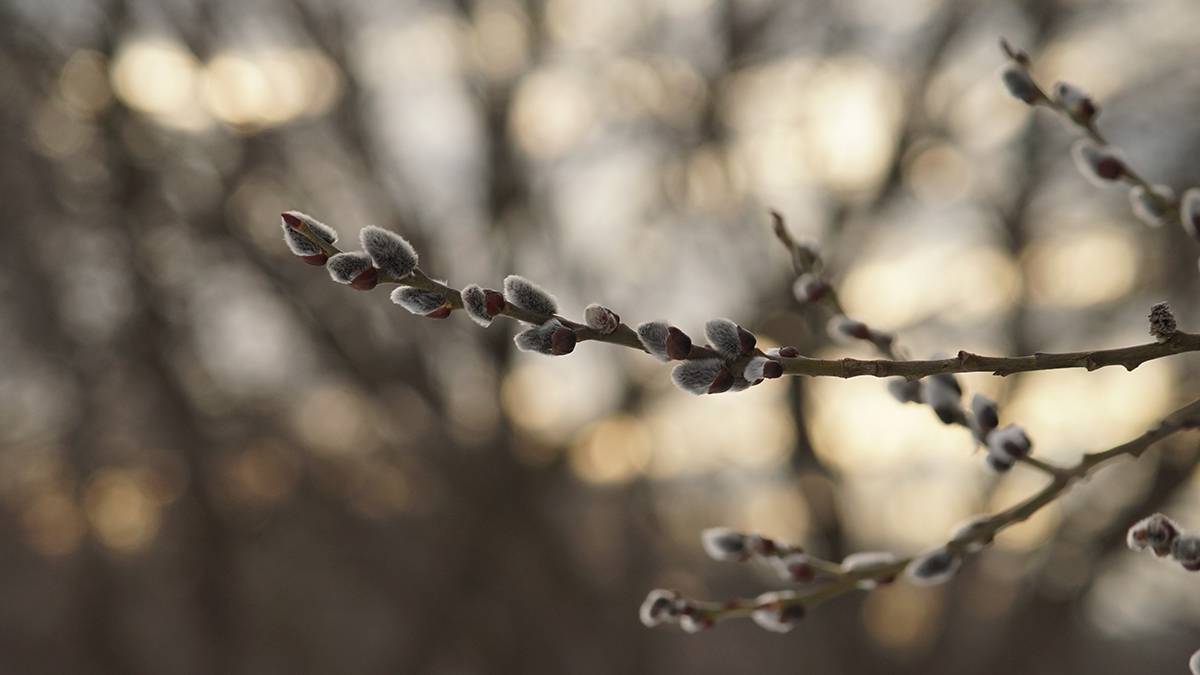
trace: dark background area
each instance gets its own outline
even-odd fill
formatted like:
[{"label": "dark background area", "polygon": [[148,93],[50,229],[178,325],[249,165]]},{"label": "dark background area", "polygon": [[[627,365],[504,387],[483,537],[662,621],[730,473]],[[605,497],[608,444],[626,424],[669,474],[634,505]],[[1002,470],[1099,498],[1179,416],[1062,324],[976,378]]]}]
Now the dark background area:
[{"label": "dark background area", "polygon": [[[1021,467],[999,478],[986,470],[966,430],[942,426],[928,409],[894,403],[877,380],[776,380],[742,393],[696,399],[675,390],[662,363],[591,342],[562,359],[515,353],[510,322],[482,330],[458,314],[443,323],[410,316],[387,301],[385,290],[356,293],[287,254],[277,214],[295,207],[337,227],[349,248],[362,224],[380,224],[411,238],[431,276],[494,287],[515,272],[553,289],[569,317],[598,300],[632,323],[665,317],[697,336],[705,319],[727,315],[771,341],[824,357],[869,353],[827,341],[823,315],[792,300],[789,260],[770,235],[766,208],[783,211],[795,232],[821,243],[851,314],[896,333],[915,357],[961,349],[1011,354],[1143,343],[1148,305],[1169,299],[1186,330],[1200,327],[1195,246],[1182,231],[1138,224],[1122,190],[1097,191],[1070,167],[1071,127],[1008,98],[998,80],[1000,34],[1031,51],[1042,80],[1069,79],[1100,97],[1100,126],[1144,174],[1180,190],[1199,182],[1200,6],[1189,0],[1044,2],[683,0],[409,1],[0,0],[0,558],[0,671],[7,673],[636,673],[749,672],[978,674],[1177,673],[1200,643],[1200,577],[1123,549],[1127,524],[1157,508],[1200,528],[1196,437],[1181,436],[1138,461],[1114,466],[999,540],[946,586],[922,590],[903,583],[822,606],[786,637],[737,621],[698,636],[640,626],[636,610],[648,589],[665,585],[704,599],[753,595],[780,586],[768,570],[705,559],[698,532],[723,523],[802,544],[832,559],[866,548],[911,553],[945,540],[955,522],[1018,501],[1043,479]],[[1061,462],[1130,438],[1194,394],[1198,361],[1186,354],[1136,369],[964,377],[1028,430],[1040,457]]]}]

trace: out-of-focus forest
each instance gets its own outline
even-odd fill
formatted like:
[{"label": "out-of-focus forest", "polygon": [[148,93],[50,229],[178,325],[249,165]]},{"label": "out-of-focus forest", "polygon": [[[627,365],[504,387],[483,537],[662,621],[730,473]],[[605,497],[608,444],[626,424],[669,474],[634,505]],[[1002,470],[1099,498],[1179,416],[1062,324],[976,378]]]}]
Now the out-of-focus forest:
[{"label": "out-of-focus forest", "polygon": [[[292,0],[6,0],[0,3],[0,533],[0,672],[25,674],[374,673],[650,673],[749,672],[979,674],[1176,673],[1200,643],[1200,584],[1195,576],[1123,549],[1125,527],[1159,508],[1200,527],[1196,437],[1183,436],[1100,475],[1000,538],[948,585],[926,590],[903,583],[822,606],[785,637],[736,621],[697,636],[640,626],[636,609],[649,588],[670,586],[696,597],[752,596],[780,585],[769,570],[709,561],[699,547],[699,530],[724,523],[803,545],[832,559],[863,548],[911,553],[941,542],[962,518],[1015,503],[1045,480],[1024,466],[998,477],[985,468],[966,429],[941,425],[928,408],[895,403],[879,380],[783,378],[738,394],[693,398],[671,386],[665,365],[593,342],[560,359],[514,352],[511,322],[483,330],[458,315],[443,322],[414,318],[375,293],[355,293],[291,257],[280,238],[279,212],[295,207],[338,227],[347,241],[370,222],[405,234],[432,276],[493,286],[515,272],[553,289],[567,314],[601,301],[632,322],[667,317],[685,329],[727,315],[769,340],[821,357],[870,353],[828,342],[822,316],[795,303],[788,255],[770,236],[765,209],[784,212],[794,231],[820,243],[848,312],[898,334],[917,357],[966,349],[1006,355],[1144,343],[1146,308],[1169,299],[1186,329],[1199,327],[1197,249],[1181,230],[1140,225],[1121,190],[1098,191],[1072,169],[1067,150],[1078,131],[1009,97],[998,79],[1000,34],[1031,52],[1040,79],[1074,81],[1101,101],[1100,125],[1144,175],[1179,189],[1199,183],[1200,6],[1191,0],[463,0],[459,2]],[[1040,457],[1065,461],[1128,439],[1194,394],[1200,362],[1186,354],[1139,367],[962,378],[1028,429]]]}]

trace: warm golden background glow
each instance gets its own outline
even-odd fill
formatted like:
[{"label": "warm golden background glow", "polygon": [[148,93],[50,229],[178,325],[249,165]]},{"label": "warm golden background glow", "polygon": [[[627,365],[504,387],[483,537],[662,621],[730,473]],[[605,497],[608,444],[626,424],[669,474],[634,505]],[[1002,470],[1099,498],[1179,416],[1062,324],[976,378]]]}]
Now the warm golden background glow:
[{"label": "warm golden background glow", "polygon": [[[356,294],[287,255],[277,225],[279,211],[297,207],[337,227],[348,247],[368,222],[405,233],[434,277],[495,287],[512,271],[552,288],[569,316],[598,300],[632,323],[664,317],[697,336],[705,319],[724,315],[754,329],[763,341],[826,357],[867,354],[824,337],[825,316],[792,301],[788,259],[768,234],[766,208],[784,212],[794,232],[822,245],[848,312],[898,336],[908,353],[1025,353],[1145,342],[1144,314],[1151,302],[1169,299],[1188,330],[1200,328],[1195,249],[1182,232],[1140,226],[1120,191],[1099,192],[1074,172],[1066,155],[1074,130],[1009,98],[998,80],[1000,34],[1032,51],[1040,78],[1072,80],[1102,98],[1101,126],[1147,176],[1181,190],[1197,182],[1200,4],[1185,0],[984,3],[967,0],[496,0],[367,2],[19,0],[0,7],[0,198],[5,206],[0,284],[0,671],[27,673],[598,673],[772,672],[952,674],[1177,672],[1200,643],[1200,577],[1121,550],[1124,527],[1159,508],[1200,529],[1200,485],[1194,436],[1107,471],[1008,533],[945,588],[896,586],[822,607],[786,638],[731,624],[699,638],[641,628],[635,611],[646,589],[667,585],[699,597],[749,596],[780,585],[768,571],[704,560],[697,533],[718,523],[763,532],[834,558],[865,548],[911,553],[940,542],[965,517],[1010,505],[1041,486],[1041,475],[1019,468],[999,479],[985,468],[966,430],[942,426],[927,408],[896,404],[876,379],[773,381],[743,393],[696,399],[673,388],[662,363],[591,343],[560,359],[514,353],[510,325],[416,319],[387,302],[385,293]],[[1002,421],[1023,423],[1043,458],[1061,463],[1132,437],[1196,391],[1197,359],[1184,355],[1137,368],[962,378],[1001,403]]]}]

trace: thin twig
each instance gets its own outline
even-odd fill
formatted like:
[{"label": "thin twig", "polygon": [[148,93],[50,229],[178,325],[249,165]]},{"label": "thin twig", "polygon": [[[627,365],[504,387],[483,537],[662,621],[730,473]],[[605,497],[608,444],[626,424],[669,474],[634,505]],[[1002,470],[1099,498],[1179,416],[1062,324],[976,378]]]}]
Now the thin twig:
[{"label": "thin twig", "polygon": [[[1200,398],[1170,414],[1156,425],[1135,438],[1115,447],[1103,451],[1086,454],[1073,466],[1057,470],[1048,484],[1025,500],[982,521],[962,536],[946,543],[945,548],[955,555],[966,555],[974,547],[988,543],[1001,531],[1028,519],[1042,508],[1059,498],[1074,483],[1087,477],[1103,466],[1119,458],[1127,456],[1137,459],[1153,445],[1181,431],[1200,427]],[[905,557],[888,564],[850,572],[841,572],[833,576],[834,580],[808,594],[784,601],[784,604],[799,605],[810,608],[855,590],[859,581],[870,580],[880,581],[900,575],[912,561],[913,557]],[[725,603],[702,603],[701,607],[711,607],[709,617],[717,620],[750,616],[759,606],[754,599],[741,599]]]},{"label": "thin twig", "polygon": [[[831,359],[774,357],[782,363],[785,374],[845,378],[862,376],[920,378],[940,373],[993,372],[996,376],[1022,372],[1070,368],[1085,368],[1089,370],[1111,365],[1121,365],[1130,370],[1147,361],[1186,352],[1200,351],[1200,335],[1178,332],[1165,341],[1116,349],[1060,353],[1041,353],[1025,356],[1006,357],[986,356],[960,350],[956,358],[929,360],[880,359],[866,360],[849,358]],[[577,340],[603,342],[646,352],[633,328],[622,323],[611,333],[602,333],[585,325],[557,315],[544,315],[517,307],[509,303],[501,312],[502,316],[537,325],[554,318],[575,331]],[[384,272],[380,272],[380,283],[394,283],[441,293],[452,308],[463,308],[459,290],[433,279],[418,268],[404,278],[396,278]],[[343,251],[315,234],[307,225],[302,224],[295,229],[330,257]],[[717,351],[695,344],[687,358],[692,359],[719,358]],[[760,349],[732,364],[742,368],[751,357],[765,355]]]},{"label": "thin twig", "polygon": [[[1034,92],[1033,100],[1026,102],[1031,106],[1043,106],[1054,112],[1081,131],[1087,137],[1098,145],[1112,147],[1101,132],[1097,128],[1094,115],[1084,119],[1078,117],[1056,97],[1049,95],[1033,76],[1030,70],[1031,61],[1026,53],[1011,46],[1005,39],[1001,38],[1000,43],[1001,49],[1011,62],[1024,69]],[[1123,170],[1119,179],[1130,185],[1139,186],[1150,194],[1157,194],[1165,200],[1166,204],[1163,215],[1164,221],[1173,225],[1180,225],[1180,203],[1177,195],[1161,195],[1157,189],[1139,173],[1122,160]]]}]

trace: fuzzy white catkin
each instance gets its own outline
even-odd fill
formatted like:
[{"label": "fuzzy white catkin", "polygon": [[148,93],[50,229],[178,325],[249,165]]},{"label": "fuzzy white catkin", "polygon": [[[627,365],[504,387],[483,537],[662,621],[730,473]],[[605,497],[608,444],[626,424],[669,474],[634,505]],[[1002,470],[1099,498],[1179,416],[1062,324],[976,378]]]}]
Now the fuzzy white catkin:
[{"label": "fuzzy white catkin", "polygon": [[1087,139],[1081,139],[1073,145],[1071,150],[1072,158],[1077,168],[1084,177],[1094,184],[1100,187],[1107,187],[1113,185],[1125,172],[1124,163],[1119,153],[1110,148],[1099,146]]},{"label": "fuzzy white catkin", "polygon": [[1092,119],[1098,110],[1088,94],[1081,89],[1071,84],[1064,82],[1058,82],[1054,89],[1055,100],[1075,119],[1086,122]]},{"label": "fuzzy white catkin", "polygon": [[332,279],[340,284],[351,284],[359,274],[372,267],[371,259],[363,252],[356,251],[336,254],[326,262],[326,267]]},{"label": "fuzzy white catkin", "polygon": [[620,319],[618,315],[610,309],[596,303],[592,303],[587,306],[584,313],[586,326],[600,333],[606,335],[613,333],[620,324]]},{"label": "fuzzy white catkin", "polygon": [[654,589],[649,593],[639,609],[639,617],[642,624],[648,627],[653,627],[670,620],[674,614],[674,605],[679,599],[678,593],[664,589]]},{"label": "fuzzy white catkin", "polygon": [[638,325],[636,331],[643,347],[652,355],[661,361],[669,361],[670,357],[667,350],[667,342],[669,335],[669,325],[664,321],[650,321]]},{"label": "fuzzy white catkin", "polygon": [[705,328],[706,338],[715,350],[723,356],[730,359],[736,358],[742,354],[742,345],[738,330],[738,325],[729,319],[717,318],[707,322]]},{"label": "fuzzy white catkin", "polygon": [[755,599],[755,603],[759,606],[751,612],[751,620],[760,627],[771,632],[783,633],[790,632],[803,617],[805,613],[804,604],[789,604],[797,600],[798,595],[795,591],[786,590],[782,591],[774,591],[762,594]]},{"label": "fuzzy white catkin", "polygon": [[1127,544],[1131,550],[1138,551],[1153,547],[1158,554],[1164,551],[1169,551],[1169,547],[1179,534],[1180,528],[1172,519],[1161,513],[1155,513],[1135,523],[1127,532]]},{"label": "fuzzy white catkin", "polygon": [[998,424],[998,409],[996,403],[988,397],[980,393],[976,393],[972,396],[971,405],[972,413],[981,428],[987,431],[994,429]]},{"label": "fuzzy white catkin", "polygon": [[1181,199],[1180,212],[1181,223],[1183,227],[1193,239],[1200,241],[1200,188],[1191,188],[1185,191]]},{"label": "fuzzy white catkin", "polygon": [[540,325],[529,328],[517,334],[514,338],[514,342],[521,351],[533,352],[545,354],[553,354],[553,332],[564,325],[556,319],[551,319]]},{"label": "fuzzy white catkin", "polygon": [[683,390],[696,395],[707,394],[711,385],[724,367],[724,363],[718,358],[688,360],[681,363],[672,370],[672,380],[676,386]]},{"label": "fuzzy white catkin", "polygon": [[769,558],[769,562],[781,579],[789,581],[806,581],[811,579],[813,572],[808,555],[802,551],[792,550]]},{"label": "fuzzy white catkin", "polygon": [[743,378],[750,383],[756,380],[763,379],[764,368],[770,360],[764,357],[753,357],[747,364],[743,372]]},{"label": "fuzzy white catkin", "polygon": [[992,432],[988,439],[988,453],[1007,463],[1011,463],[1028,454],[1032,444],[1024,430],[1019,425],[1009,424]]},{"label": "fuzzy white catkin", "polygon": [[702,546],[707,555],[715,560],[722,561],[736,561],[744,559],[747,554],[747,536],[727,527],[706,528],[701,534]]},{"label": "fuzzy white catkin", "polygon": [[713,625],[713,619],[705,614],[688,613],[690,614],[682,614],[679,618],[679,625],[684,632],[691,634],[698,633],[712,627]]},{"label": "fuzzy white catkin", "polygon": [[289,230],[293,229],[286,223],[286,217],[291,217],[299,220],[305,223],[311,231],[328,243],[333,245],[338,239],[338,233],[331,227],[313,217],[301,212],[292,210],[284,213],[284,218],[282,224],[285,230]]},{"label": "fuzzy white catkin", "polygon": [[906,568],[906,573],[914,584],[924,586],[938,585],[944,583],[954,576],[960,567],[962,561],[961,557],[944,548],[939,548],[928,552],[912,560]]},{"label": "fuzzy white catkin", "polygon": [[1136,217],[1144,223],[1152,227],[1158,227],[1166,222],[1174,196],[1174,192],[1170,187],[1163,185],[1153,185],[1151,192],[1138,185],[1132,187],[1129,192],[1131,207]]},{"label": "fuzzy white catkin", "polygon": [[1026,70],[1018,64],[1010,63],[1003,68],[1001,78],[1005,86],[1011,95],[1027,103],[1031,103],[1039,97],[1039,91],[1036,85]]},{"label": "fuzzy white catkin", "polygon": [[926,379],[923,389],[923,399],[935,412],[943,423],[950,424],[963,419],[963,411],[961,405],[961,388],[953,374],[944,373],[931,376]]},{"label": "fuzzy white catkin", "polygon": [[292,253],[297,256],[312,256],[323,252],[319,246],[291,228],[285,223],[283,226],[284,240],[287,246]]},{"label": "fuzzy white catkin", "polygon": [[510,275],[504,278],[503,287],[504,298],[511,304],[521,309],[543,315],[552,315],[558,312],[557,300],[551,294],[532,282],[518,275]]},{"label": "fuzzy white catkin", "polygon": [[402,307],[411,313],[421,316],[426,315],[440,308],[445,302],[444,296],[440,293],[407,286],[400,286],[392,291],[390,295],[392,302]]},{"label": "fuzzy white catkin", "polygon": [[1193,653],[1188,662],[1189,668],[1192,674],[1193,675],[1200,675],[1200,649],[1197,652]]},{"label": "fuzzy white catkin", "polygon": [[418,256],[409,242],[398,234],[374,225],[369,225],[360,230],[360,241],[363,248],[370,257],[377,268],[397,279],[405,277],[415,269],[418,264]]},{"label": "fuzzy white catkin", "polygon": [[476,284],[470,284],[462,289],[461,293],[464,309],[469,317],[476,323],[483,327],[489,327],[493,319],[488,313],[486,309],[486,296],[483,288]]},{"label": "fuzzy white catkin", "polygon": [[[889,565],[896,562],[896,556],[889,552],[858,552],[845,557],[841,564],[842,571],[847,573],[865,571]],[[858,588],[866,590],[876,588],[880,582],[874,579],[861,579],[856,584]]]}]

